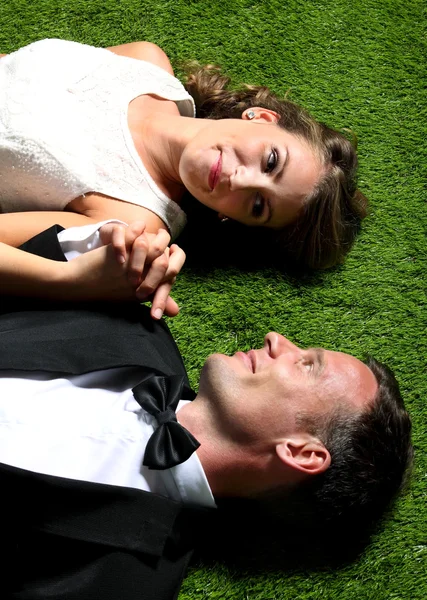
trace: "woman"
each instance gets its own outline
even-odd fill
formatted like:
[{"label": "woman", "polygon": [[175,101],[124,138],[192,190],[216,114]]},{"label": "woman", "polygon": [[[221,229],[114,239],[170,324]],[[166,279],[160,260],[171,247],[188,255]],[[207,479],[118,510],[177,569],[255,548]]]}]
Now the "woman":
[{"label": "woman", "polygon": [[[312,119],[303,109],[287,101],[281,101],[266,88],[248,87],[236,92],[228,90],[229,80],[213,69],[202,69],[190,76],[187,84],[188,94],[174,76],[169,60],[161,49],[151,43],[141,42],[114,47],[107,50],[61,40],[42,40],[0,59],[0,205],[3,212],[31,210],[64,210],[59,223],[69,226],[111,218],[127,221],[143,220],[151,233],[167,227],[174,239],[185,225],[186,216],[181,206],[185,190],[220,218],[272,230],[268,239],[282,245],[287,254],[312,267],[324,267],[337,263],[350,248],[364,211],[363,197],[355,189],[356,154],[346,138]],[[25,237],[34,232],[34,215],[29,220],[15,216],[3,221],[0,232],[3,241],[16,245],[12,232],[19,229]],[[52,216],[40,216],[42,224],[52,222]],[[194,119],[194,99],[200,119]],[[197,222],[198,228],[203,231],[204,223]]]}]

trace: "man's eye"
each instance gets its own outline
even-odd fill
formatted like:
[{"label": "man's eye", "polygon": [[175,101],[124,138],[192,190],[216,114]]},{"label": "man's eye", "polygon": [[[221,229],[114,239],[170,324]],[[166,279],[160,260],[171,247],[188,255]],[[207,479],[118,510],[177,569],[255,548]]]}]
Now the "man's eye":
[{"label": "man's eye", "polygon": [[304,361],[303,364],[304,368],[309,372],[311,372],[313,368],[313,363],[314,362],[306,360],[308,361]]},{"label": "man's eye", "polygon": [[253,217],[258,218],[259,218],[263,215],[264,211],[265,201],[263,197],[261,195],[257,194],[252,208],[252,213]]},{"label": "man's eye", "polygon": [[269,155],[267,162],[265,171],[266,173],[270,173],[274,170],[277,165],[278,161],[278,154],[277,152],[274,148]]}]

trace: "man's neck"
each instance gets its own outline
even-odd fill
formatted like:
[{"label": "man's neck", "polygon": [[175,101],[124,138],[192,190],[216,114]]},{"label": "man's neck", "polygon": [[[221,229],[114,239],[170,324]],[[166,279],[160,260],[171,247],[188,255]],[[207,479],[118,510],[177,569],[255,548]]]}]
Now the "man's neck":
[{"label": "man's neck", "polygon": [[198,396],[195,400],[182,408],[179,413],[179,422],[191,432],[201,444],[197,452],[214,497],[248,497],[274,487],[279,483],[283,484],[286,480],[288,475],[281,462],[267,449],[251,445],[242,445],[224,435],[222,429],[219,430],[209,403]]}]

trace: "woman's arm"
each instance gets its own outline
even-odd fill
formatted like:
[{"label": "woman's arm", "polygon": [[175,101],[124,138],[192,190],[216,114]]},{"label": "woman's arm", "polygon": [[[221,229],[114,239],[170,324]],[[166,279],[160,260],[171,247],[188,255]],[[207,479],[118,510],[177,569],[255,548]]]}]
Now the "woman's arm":
[{"label": "woman's arm", "polygon": [[[151,314],[155,318],[160,318],[164,312],[169,316],[175,316],[179,311],[178,305],[168,295],[185,260],[185,253],[176,244],[168,248],[169,236],[164,230],[155,235],[145,233],[145,224],[135,223],[128,227],[117,224],[106,225],[102,239],[109,244],[83,254],[69,262],[59,262],[36,256],[0,242],[0,295],[16,295],[69,301],[116,300],[152,300]],[[122,262],[117,260],[118,250],[123,254],[123,244],[125,248]]]},{"label": "woman's arm", "polygon": [[80,256],[69,262],[60,262],[40,257],[0,243],[0,267],[1,295],[13,295],[69,301],[122,300],[136,300],[135,288],[128,279],[127,265],[119,265],[112,246],[104,246]]},{"label": "woman's arm", "polygon": [[127,272],[127,265],[118,263],[113,248],[109,246],[104,246],[80,256],[69,262],[56,261],[37,256],[7,245],[0,243],[0,269],[1,295],[16,295],[55,300],[78,301],[103,300],[136,300],[135,287],[130,283]]},{"label": "woman's arm", "polygon": [[70,227],[86,225],[111,219],[115,219],[129,223],[142,220],[146,225],[146,231],[150,233],[156,233],[161,229],[168,230],[162,220],[151,211],[143,207],[112,199],[93,193],[72,201],[68,206],[66,211],[41,211],[8,213],[0,214],[0,241],[16,248],[32,237],[56,224],[60,225],[66,229]]},{"label": "woman's arm", "polygon": [[67,280],[72,278],[68,268],[70,263],[49,260],[14,248],[4,243],[0,243],[0,269],[1,295],[14,295],[40,297],[51,299],[67,298]]},{"label": "woman's arm", "polygon": [[17,248],[29,239],[56,224],[58,224],[65,228],[84,225],[101,221],[93,219],[84,215],[61,211],[36,211],[32,212],[21,212],[0,214],[0,242]]}]

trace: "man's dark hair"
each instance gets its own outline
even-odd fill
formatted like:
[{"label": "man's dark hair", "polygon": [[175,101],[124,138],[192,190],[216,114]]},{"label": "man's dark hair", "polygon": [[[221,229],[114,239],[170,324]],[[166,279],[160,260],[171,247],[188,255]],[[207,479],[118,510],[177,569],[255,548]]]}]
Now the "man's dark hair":
[{"label": "man's dark hair", "polygon": [[[204,549],[201,554],[236,563],[236,554],[245,565],[256,557],[256,565],[264,560],[266,566],[290,564],[290,560],[304,560],[304,564],[323,562],[353,560],[369,540],[371,534],[393,500],[406,483],[412,462],[411,423],[396,380],[391,370],[373,358],[364,361],[374,374],[378,384],[378,390],[368,408],[355,416],[346,409],[338,408],[321,421],[299,414],[299,424],[322,441],[331,454],[331,465],[324,473],[308,478],[306,482],[290,492],[287,488],[279,488],[252,499],[218,499],[218,515],[212,526],[212,534],[209,538],[209,549]],[[227,539],[226,550],[223,539]]]},{"label": "man's dark hair", "polygon": [[[411,422],[394,375],[390,369],[372,358],[364,361],[374,374],[378,384],[377,393],[368,409],[355,416],[339,409],[320,424],[301,416],[301,423],[320,438],[331,454],[331,465],[325,472],[308,480],[283,501],[283,510],[288,512],[290,501],[294,516],[308,523],[312,520],[325,523],[339,522],[353,525],[374,523],[380,518],[406,482],[412,462],[413,452],[411,441]],[[274,502],[276,511],[280,508],[275,498]]]}]

